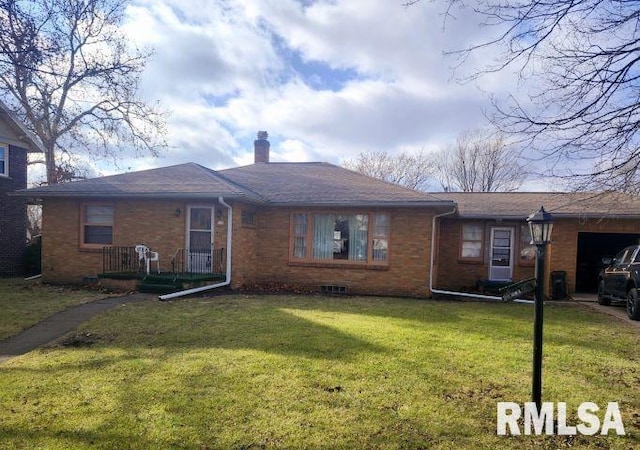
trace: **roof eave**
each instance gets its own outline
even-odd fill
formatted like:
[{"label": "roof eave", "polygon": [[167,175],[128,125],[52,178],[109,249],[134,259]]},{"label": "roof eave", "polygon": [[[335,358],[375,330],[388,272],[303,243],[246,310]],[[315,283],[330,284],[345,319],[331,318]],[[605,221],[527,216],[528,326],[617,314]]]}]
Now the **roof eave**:
[{"label": "roof eave", "polygon": [[[640,218],[640,213],[636,214],[620,214],[608,212],[592,213],[555,213],[551,212],[553,219],[593,219],[612,218],[635,219]],[[489,215],[485,214],[482,215],[478,214],[462,214],[458,213],[457,217],[462,219],[483,220],[511,220],[516,221],[525,220],[529,215],[520,215],[512,214],[508,215],[498,214]]]},{"label": "roof eave", "polygon": [[448,207],[452,207],[456,204],[451,201],[366,201],[344,202],[337,201],[335,202],[324,201],[320,202],[309,202],[294,201],[290,202],[268,202],[269,206],[290,207],[357,207],[385,207],[389,208],[412,207],[421,208],[428,207],[433,208],[440,207],[444,208]]},{"label": "roof eave", "polygon": [[221,197],[228,199],[240,199],[247,202],[256,203],[268,203],[264,200],[239,193],[213,193],[209,192],[205,193],[200,192],[190,193],[98,193],[90,191],[66,193],[54,192],[35,192],[28,190],[21,190],[9,194],[13,196],[26,197],[35,199],[54,198],[118,198],[122,199],[127,198],[156,199],[192,199],[215,200]]},{"label": "roof eave", "polygon": [[7,106],[4,102],[0,100],[0,110],[3,111],[17,129],[23,133],[22,137],[24,138],[26,142],[20,141],[20,144],[11,143],[11,145],[15,145],[22,148],[22,145],[27,144],[28,146],[26,149],[28,153],[44,153],[45,151],[44,147],[37,136],[24,125]]}]

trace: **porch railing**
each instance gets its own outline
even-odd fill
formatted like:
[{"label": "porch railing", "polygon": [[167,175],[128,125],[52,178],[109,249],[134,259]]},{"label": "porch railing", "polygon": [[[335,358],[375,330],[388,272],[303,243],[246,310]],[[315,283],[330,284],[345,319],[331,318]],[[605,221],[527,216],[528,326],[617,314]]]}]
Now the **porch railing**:
[{"label": "porch railing", "polygon": [[103,273],[126,272],[135,272],[144,271],[145,269],[140,263],[134,246],[128,247],[117,247],[103,247]]},{"label": "porch railing", "polygon": [[185,273],[203,273],[224,274],[226,271],[226,252],[224,248],[217,248],[212,250],[208,249],[184,249],[180,248],[175,252],[171,259],[171,269],[174,274]]},{"label": "porch railing", "polygon": [[[226,271],[226,253],[225,248],[217,248],[212,250],[208,249],[204,249],[200,250],[196,249],[178,249],[173,255],[170,260],[171,270],[174,275],[179,274],[224,274]],[[103,247],[102,255],[103,263],[103,273],[144,273],[145,269],[144,264],[141,264],[134,246],[113,246],[109,247]]]}]

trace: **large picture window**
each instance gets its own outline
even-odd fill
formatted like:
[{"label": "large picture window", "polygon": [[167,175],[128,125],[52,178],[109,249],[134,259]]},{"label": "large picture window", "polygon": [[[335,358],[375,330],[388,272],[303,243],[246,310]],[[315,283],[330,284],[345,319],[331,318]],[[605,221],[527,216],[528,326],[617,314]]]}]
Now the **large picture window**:
[{"label": "large picture window", "polygon": [[462,224],[461,227],[460,255],[459,256],[461,260],[476,261],[482,261],[483,254],[484,232],[484,227],[480,224]]},{"label": "large picture window", "polygon": [[298,213],[292,215],[291,244],[291,259],[322,262],[337,261],[383,264],[388,261],[389,218],[387,214],[370,213],[358,214],[316,214]]},{"label": "large picture window", "polygon": [[8,148],[5,144],[0,144],[0,176],[8,176],[8,166],[9,168],[8,159]]},{"label": "large picture window", "polygon": [[82,210],[82,224],[81,228],[82,232],[82,245],[86,247],[102,247],[106,245],[111,245],[113,241],[114,209],[112,205],[100,205],[94,204],[92,205],[83,205]]}]

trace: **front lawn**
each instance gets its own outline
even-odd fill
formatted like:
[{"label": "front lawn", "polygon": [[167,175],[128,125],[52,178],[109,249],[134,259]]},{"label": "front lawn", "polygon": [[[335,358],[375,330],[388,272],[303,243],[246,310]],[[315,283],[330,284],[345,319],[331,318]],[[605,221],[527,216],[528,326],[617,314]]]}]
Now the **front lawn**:
[{"label": "front lawn", "polygon": [[500,401],[529,402],[531,381],[532,313],[531,305],[442,302],[383,298],[232,295],[163,303],[153,300],[113,308],[58,344],[0,364],[0,438],[3,448],[133,448],[253,449],[264,448],[447,448],[550,448],[632,449],[640,446],[640,336],[638,328],[575,305],[545,307],[543,400],[568,403],[569,424],[577,424],[576,409],[583,401],[593,401],[605,409],[608,401],[618,401],[628,436],[578,436],[574,437],[496,436],[496,403]]},{"label": "front lawn", "polygon": [[27,281],[16,278],[0,279],[0,309],[1,313],[0,324],[0,340],[10,337],[55,313],[71,306],[106,297],[106,293],[78,288],[46,285],[37,280]]}]

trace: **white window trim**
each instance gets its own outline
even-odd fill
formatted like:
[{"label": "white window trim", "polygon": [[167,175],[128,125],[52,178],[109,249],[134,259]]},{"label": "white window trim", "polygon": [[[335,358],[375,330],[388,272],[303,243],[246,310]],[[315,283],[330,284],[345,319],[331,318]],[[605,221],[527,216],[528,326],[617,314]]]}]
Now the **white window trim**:
[{"label": "white window trim", "polygon": [[[469,222],[460,224],[459,239],[458,260],[462,262],[483,263],[484,259],[485,247],[485,225],[480,222]],[[464,242],[478,242],[480,245],[480,252],[477,257],[463,256],[463,252]],[[464,230],[465,226],[475,226],[479,227],[480,231],[480,240],[464,239]]]},{"label": "white window trim", "polygon": [[0,176],[5,177],[9,177],[9,145],[5,143],[0,143],[0,147],[4,149],[4,172],[0,172]]},{"label": "white window trim", "polygon": [[[101,249],[104,247],[109,247],[114,245],[115,235],[115,228],[116,218],[115,205],[110,203],[92,202],[88,202],[86,203],[81,203],[80,208],[81,208],[80,215],[80,247],[87,249]],[[85,225],[93,226],[110,226],[112,231],[111,240],[111,244],[101,244],[85,243]],[[92,206],[109,207],[113,209],[113,218],[111,222],[88,224],[86,221],[86,206]]]}]

